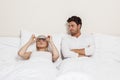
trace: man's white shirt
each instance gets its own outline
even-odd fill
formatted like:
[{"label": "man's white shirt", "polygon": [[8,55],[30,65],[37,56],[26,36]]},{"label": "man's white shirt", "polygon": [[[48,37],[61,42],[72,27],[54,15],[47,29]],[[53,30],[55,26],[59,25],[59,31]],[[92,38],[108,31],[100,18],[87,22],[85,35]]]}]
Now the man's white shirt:
[{"label": "man's white shirt", "polygon": [[94,53],[95,48],[94,39],[92,35],[88,34],[82,34],[78,37],[74,37],[70,35],[66,35],[62,40],[62,53],[64,58],[74,58],[78,57],[78,54],[70,50],[73,49],[83,49],[84,47],[85,51],[85,55],[93,55]]}]

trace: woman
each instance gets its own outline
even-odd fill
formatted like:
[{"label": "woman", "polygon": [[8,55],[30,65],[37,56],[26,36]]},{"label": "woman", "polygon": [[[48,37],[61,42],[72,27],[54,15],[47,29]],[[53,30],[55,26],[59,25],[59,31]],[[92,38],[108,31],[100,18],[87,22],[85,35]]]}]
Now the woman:
[{"label": "woman", "polygon": [[[30,59],[28,58],[33,57],[31,56],[32,52],[28,51],[30,52],[26,52],[29,46],[35,42],[36,40],[36,51],[39,52],[43,51],[46,52],[50,52],[48,53],[52,54],[52,61],[54,62],[58,59],[59,55],[58,51],[55,46],[50,36],[47,37],[43,35],[40,35],[36,38],[34,34],[33,34],[28,42],[18,51],[18,55],[25,59]],[[48,50],[48,46],[50,43],[50,49],[52,49],[51,52]]]},{"label": "woman", "polygon": [[[45,37],[47,36],[41,35],[37,37],[34,36],[36,35],[32,35],[28,42],[18,51],[18,55],[24,59],[24,60],[19,63],[14,67],[14,71],[11,71],[8,75],[5,80],[54,80],[56,79],[56,75],[58,71],[57,71],[56,67],[53,62],[54,62],[58,59],[59,55],[58,51],[55,46],[51,38],[51,36]],[[36,51],[27,51],[28,47],[32,44],[35,43],[36,41]],[[49,50],[48,48],[49,46]]]}]

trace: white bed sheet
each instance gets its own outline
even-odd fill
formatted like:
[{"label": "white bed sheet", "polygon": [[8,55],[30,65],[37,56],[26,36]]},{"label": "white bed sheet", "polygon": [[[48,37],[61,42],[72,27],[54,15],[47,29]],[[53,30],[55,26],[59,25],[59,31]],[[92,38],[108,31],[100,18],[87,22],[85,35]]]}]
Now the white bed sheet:
[{"label": "white bed sheet", "polygon": [[3,64],[11,63],[15,63],[16,61],[17,52],[19,48],[20,42],[20,38],[18,37],[0,37],[0,65]]},{"label": "white bed sheet", "polygon": [[[119,77],[120,71],[120,62],[116,61],[107,61],[99,60],[95,58],[90,58],[83,57],[79,58],[75,58],[67,59],[63,61],[60,67],[60,70],[58,76],[58,80],[81,80],[82,77],[83,79],[84,80],[120,80],[120,75]],[[74,74],[76,76],[71,76],[71,74]],[[68,74],[69,72],[70,74]],[[84,78],[85,77],[87,78]]]},{"label": "white bed sheet", "polygon": [[[28,60],[17,60],[19,59],[16,53],[17,53],[17,48],[16,50],[11,48],[7,49],[5,52],[3,49],[2,53],[3,51],[3,54],[8,54],[7,53],[11,54],[11,53],[15,54],[13,58],[13,55],[10,56],[9,54],[9,56],[5,55],[7,56],[3,55],[5,56],[2,55],[0,62],[0,80],[55,80],[57,72],[56,66],[51,62],[53,61],[46,60],[43,58],[39,59],[39,60],[35,60],[36,59],[37,59],[39,58],[34,58],[34,59],[33,61],[28,62],[30,61]],[[3,60],[2,58],[3,57]]]},{"label": "white bed sheet", "polygon": [[55,80],[57,71],[55,67],[54,65],[53,67],[53,63],[46,61],[41,59],[41,62],[36,62],[22,61],[15,64],[7,64],[2,67],[1,66],[0,76],[0,80]]}]

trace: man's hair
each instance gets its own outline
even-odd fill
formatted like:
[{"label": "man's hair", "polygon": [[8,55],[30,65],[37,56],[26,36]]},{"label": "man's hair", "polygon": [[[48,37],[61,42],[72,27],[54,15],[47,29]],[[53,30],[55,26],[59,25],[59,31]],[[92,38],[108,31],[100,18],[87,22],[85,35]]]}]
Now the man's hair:
[{"label": "man's hair", "polygon": [[78,26],[80,24],[82,27],[82,21],[80,17],[76,16],[71,16],[73,17],[68,18],[67,22],[70,23],[68,22],[74,21]]}]

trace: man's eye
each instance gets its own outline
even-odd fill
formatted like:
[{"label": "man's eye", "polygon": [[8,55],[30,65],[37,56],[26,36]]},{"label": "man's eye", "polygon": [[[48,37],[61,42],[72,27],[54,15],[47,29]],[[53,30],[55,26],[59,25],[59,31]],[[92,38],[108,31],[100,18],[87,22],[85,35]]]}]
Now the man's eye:
[{"label": "man's eye", "polygon": [[74,25],[70,25],[73,27],[74,27]]}]

